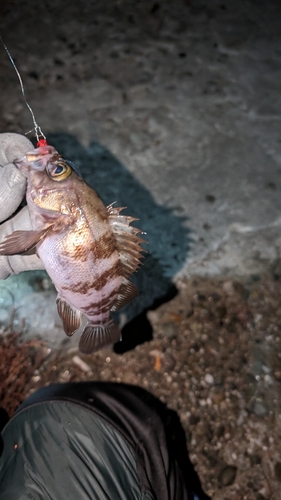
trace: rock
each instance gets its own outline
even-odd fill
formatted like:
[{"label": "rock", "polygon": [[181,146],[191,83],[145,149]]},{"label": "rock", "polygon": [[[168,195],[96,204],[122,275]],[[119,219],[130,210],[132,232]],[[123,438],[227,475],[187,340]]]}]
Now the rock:
[{"label": "rock", "polygon": [[[172,370],[175,368],[176,362],[175,358],[171,355],[167,353],[165,353],[163,359],[163,361],[164,369],[168,371]],[[185,375],[185,378],[187,378],[187,375]]]},{"label": "rock", "polygon": [[91,372],[91,369],[89,365],[78,356],[76,354],[72,359],[73,363],[78,366],[81,370],[82,371],[88,373],[86,372]]},{"label": "rock", "polygon": [[224,291],[225,291],[226,294],[231,296],[232,294],[233,296],[234,291],[233,282],[231,281],[228,281],[224,282],[222,286]]},{"label": "rock", "polygon": [[267,415],[269,411],[268,408],[264,402],[256,400],[252,405],[251,410],[251,412],[255,414],[256,416],[261,417],[261,418],[266,416]]},{"label": "rock", "polygon": [[273,374],[275,379],[279,381],[281,381],[281,370],[275,370]]},{"label": "rock", "polygon": [[218,477],[218,480],[220,487],[224,487],[229,486],[233,484],[235,480],[237,472],[237,467],[233,466],[225,466],[227,467],[223,468]]},{"label": "rock", "polygon": [[207,384],[208,383],[209,385],[213,385],[214,383],[214,378],[211,374],[207,373],[204,378]]},{"label": "rock", "polygon": [[163,335],[168,337],[170,338],[175,336],[176,334],[176,325],[172,322],[166,322],[168,323],[164,323],[161,328]]},{"label": "rock", "polygon": [[221,403],[225,398],[225,393],[222,391],[218,391],[214,393],[213,393],[211,397],[214,403],[215,404],[220,405]]},{"label": "rock", "polygon": [[157,311],[152,311],[150,310],[146,313],[148,320],[152,325],[153,326],[157,324],[159,320],[159,315]]}]

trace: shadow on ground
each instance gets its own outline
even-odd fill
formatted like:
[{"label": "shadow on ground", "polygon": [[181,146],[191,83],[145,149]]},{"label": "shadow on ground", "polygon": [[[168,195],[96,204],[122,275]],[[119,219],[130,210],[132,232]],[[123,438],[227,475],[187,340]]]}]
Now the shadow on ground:
[{"label": "shadow on ground", "polygon": [[125,352],[139,344],[152,338],[152,329],[146,317],[147,310],[154,309],[163,303],[171,299],[177,294],[177,290],[171,279],[182,267],[186,260],[190,242],[189,231],[184,225],[184,218],[174,214],[172,209],[157,204],[148,190],[143,186],[136,179],[108,149],[96,142],[92,142],[88,148],[83,147],[74,136],[66,133],[49,134],[47,138],[49,143],[55,147],[65,158],[72,161],[79,167],[82,176],[98,193],[106,205],[116,201],[116,206],[127,206],[125,213],[140,219],[136,225],[146,233],[146,239],[144,264],[132,278],[140,291],[139,297],[119,314],[118,320],[125,326],[122,331],[123,341],[115,347],[117,353]]}]

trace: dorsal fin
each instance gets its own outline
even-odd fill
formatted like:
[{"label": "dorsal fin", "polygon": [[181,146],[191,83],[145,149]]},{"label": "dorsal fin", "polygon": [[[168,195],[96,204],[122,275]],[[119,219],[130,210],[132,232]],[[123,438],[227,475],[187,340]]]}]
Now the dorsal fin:
[{"label": "dorsal fin", "polygon": [[144,234],[137,228],[130,225],[132,221],[139,220],[129,216],[120,215],[120,213],[125,207],[118,207],[114,208],[112,204],[107,207],[110,224],[116,239],[117,245],[117,250],[119,254],[122,268],[122,273],[125,278],[127,278],[141,265],[142,252],[146,252],[140,245],[146,241],[138,236],[139,233]]}]

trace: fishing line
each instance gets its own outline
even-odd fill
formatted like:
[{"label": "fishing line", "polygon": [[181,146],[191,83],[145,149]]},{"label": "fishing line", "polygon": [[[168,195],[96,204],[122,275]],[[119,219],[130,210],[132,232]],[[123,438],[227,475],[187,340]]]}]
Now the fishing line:
[{"label": "fishing line", "polygon": [[[14,69],[18,77],[20,84],[21,90],[25,103],[31,114],[34,126],[34,129],[31,130],[24,135],[26,135],[34,130],[35,135],[37,139],[37,147],[47,145],[46,137],[42,131],[41,127],[37,124],[34,113],[26,98],[24,87],[21,76],[13,59],[10,53],[1,36],[0,34],[0,40],[5,50]],[[41,136],[44,139],[40,139]]]}]

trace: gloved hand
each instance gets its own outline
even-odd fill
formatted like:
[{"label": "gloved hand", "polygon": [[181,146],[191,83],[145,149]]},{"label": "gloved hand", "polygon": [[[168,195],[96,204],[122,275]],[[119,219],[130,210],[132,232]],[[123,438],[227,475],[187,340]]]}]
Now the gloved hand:
[{"label": "gloved hand", "polygon": [[[12,216],[24,197],[26,189],[26,179],[15,166],[13,160],[22,158],[26,153],[34,148],[31,142],[24,136],[12,133],[4,133],[0,135],[0,242],[6,236],[17,230],[31,230],[32,227],[29,215],[28,208],[24,207],[17,215],[6,221],[8,217]],[[39,257],[35,255],[24,255],[0,256],[0,279],[6,279],[9,275],[18,273],[28,270],[43,269],[44,267]]]}]

